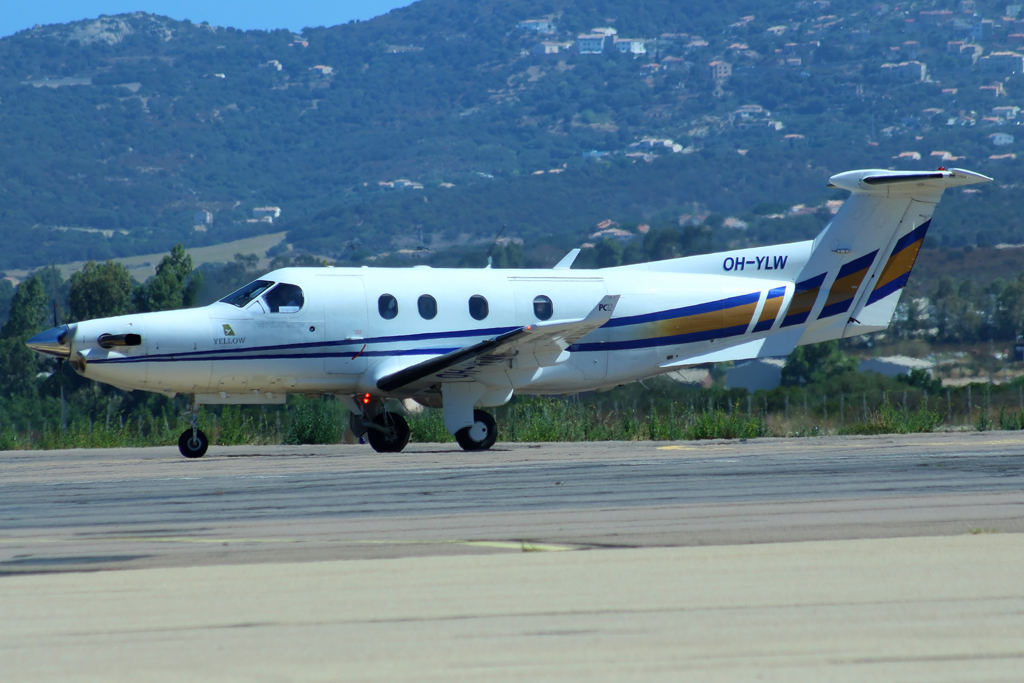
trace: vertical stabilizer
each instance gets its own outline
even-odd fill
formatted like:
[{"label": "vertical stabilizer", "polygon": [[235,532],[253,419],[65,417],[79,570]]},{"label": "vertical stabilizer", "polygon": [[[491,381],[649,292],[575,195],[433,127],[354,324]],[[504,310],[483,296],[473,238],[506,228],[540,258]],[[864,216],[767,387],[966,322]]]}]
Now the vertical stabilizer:
[{"label": "vertical stabilizer", "polygon": [[796,280],[796,292],[785,314],[782,327],[805,326],[800,345],[882,330],[888,326],[928,229],[933,211],[946,187],[985,182],[991,179],[976,173],[955,169],[930,172],[906,172],[882,170],[853,171],[833,176],[829,185],[851,191],[852,195],[814,241],[810,257]]}]

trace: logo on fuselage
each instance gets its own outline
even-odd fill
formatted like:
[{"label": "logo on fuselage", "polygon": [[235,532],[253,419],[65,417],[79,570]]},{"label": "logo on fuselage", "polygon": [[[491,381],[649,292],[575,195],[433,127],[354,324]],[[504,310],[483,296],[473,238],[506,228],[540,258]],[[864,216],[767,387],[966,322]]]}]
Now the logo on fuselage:
[{"label": "logo on fuselage", "polygon": [[231,326],[228,324],[222,324],[224,336],[223,338],[216,338],[213,340],[215,345],[225,345],[244,344],[245,340],[245,337],[238,337]]}]

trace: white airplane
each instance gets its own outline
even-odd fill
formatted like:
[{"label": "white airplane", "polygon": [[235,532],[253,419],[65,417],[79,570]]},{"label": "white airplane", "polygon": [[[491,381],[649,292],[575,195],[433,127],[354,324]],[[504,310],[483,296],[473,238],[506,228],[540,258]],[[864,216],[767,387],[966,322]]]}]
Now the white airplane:
[{"label": "white airplane", "polygon": [[445,426],[465,450],[489,449],[498,437],[494,419],[480,408],[504,405],[516,394],[565,394],[603,390],[694,364],[785,356],[797,346],[884,330],[888,326],[944,188],[992,180],[971,171],[940,169],[931,173],[864,169],[834,175],[829,185],[853,193],[815,240],[594,270],[570,270],[577,248],[552,269],[286,268],[274,271],[205,308],[126,315],[59,326],[36,335],[26,343],[37,352],[68,360],[80,375],[124,389],[188,395],[187,428],[178,444],[184,457],[199,458],[207,451],[208,439],[197,427],[198,408],[205,404],[283,404],[288,394],[333,394],[351,411],[350,428],[380,452],[402,451],[411,435],[403,416],[385,409],[387,398],[410,399],[443,410]]}]

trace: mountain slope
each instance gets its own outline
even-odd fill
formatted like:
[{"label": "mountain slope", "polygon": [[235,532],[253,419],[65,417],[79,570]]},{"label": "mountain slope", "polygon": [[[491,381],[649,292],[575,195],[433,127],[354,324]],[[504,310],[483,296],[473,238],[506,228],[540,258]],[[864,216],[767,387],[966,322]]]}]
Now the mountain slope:
[{"label": "mountain slope", "polygon": [[[1011,187],[1023,173],[1016,158],[988,159],[997,151],[988,137],[1013,125],[983,118],[995,105],[1021,103],[1020,75],[1004,78],[948,57],[947,43],[963,30],[939,25],[912,36],[933,80],[895,85],[881,76],[889,46],[906,43],[905,23],[921,9],[956,9],[954,2],[921,3],[913,12],[869,10],[858,2],[732,2],[648,0],[515,1],[422,0],[373,20],[302,32],[242,32],[139,13],[27,30],[0,42],[0,228],[7,239],[0,269],[155,252],[182,240],[190,245],[214,244],[286,228],[295,249],[345,259],[423,243],[435,247],[490,239],[503,223],[509,237],[574,246],[589,237],[598,221],[657,222],[667,228],[696,203],[715,213],[742,215],[757,228],[729,240],[772,239],[787,228],[749,215],[757,204],[817,204],[832,196],[823,187],[829,174],[855,167],[955,163],[991,173]],[[981,224],[966,232],[972,213],[946,224],[938,216],[932,233],[944,243],[1024,242],[1024,232],[1011,218],[1018,191],[1009,186]],[[566,42],[596,26],[613,26],[621,37],[646,38],[648,54],[532,54],[538,41]],[[983,45],[984,55],[1005,48],[1016,27],[1000,17]],[[516,27],[520,20],[550,16],[558,32],[543,36]],[[253,207],[281,206],[282,216],[276,224],[248,222]],[[717,59],[731,62],[732,76],[715,81],[707,64]],[[677,149],[629,147],[645,138],[672,138]],[[206,232],[193,230],[193,212],[202,209],[214,214]],[[997,18],[1003,7],[979,1],[979,13]],[[379,184],[408,178],[407,190]],[[930,157],[932,150],[947,151],[956,161]]]}]

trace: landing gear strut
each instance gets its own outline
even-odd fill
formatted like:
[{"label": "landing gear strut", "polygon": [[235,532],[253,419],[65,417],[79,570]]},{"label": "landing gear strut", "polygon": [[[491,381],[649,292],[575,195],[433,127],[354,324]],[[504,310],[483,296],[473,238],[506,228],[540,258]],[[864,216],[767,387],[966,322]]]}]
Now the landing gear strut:
[{"label": "landing gear strut", "polygon": [[191,426],[182,433],[178,442],[179,451],[184,457],[192,459],[201,458],[207,451],[209,444],[208,438],[198,427],[198,408],[192,399],[189,403],[186,412],[181,416],[189,421]]},{"label": "landing gear strut", "polygon": [[[353,412],[350,418],[350,428],[355,436],[360,437],[365,435],[371,446],[376,452],[400,452],[405,448],[410,439],[411,431],[404,417],[398,413],[386,411],[384,400],[379,399],[371,403],[364,403],[356,400],[350,408]],[[353,411],[359,410],[358,415]]]},{"label": "landing gear strut", "polygon": [[497,429],[495,419],[486,412],[475,408],[473,412],[474,425],[465,427],[455,433],[455,438],[463,450],[469,451],[486,450],[493,446],[497,438]]}]

